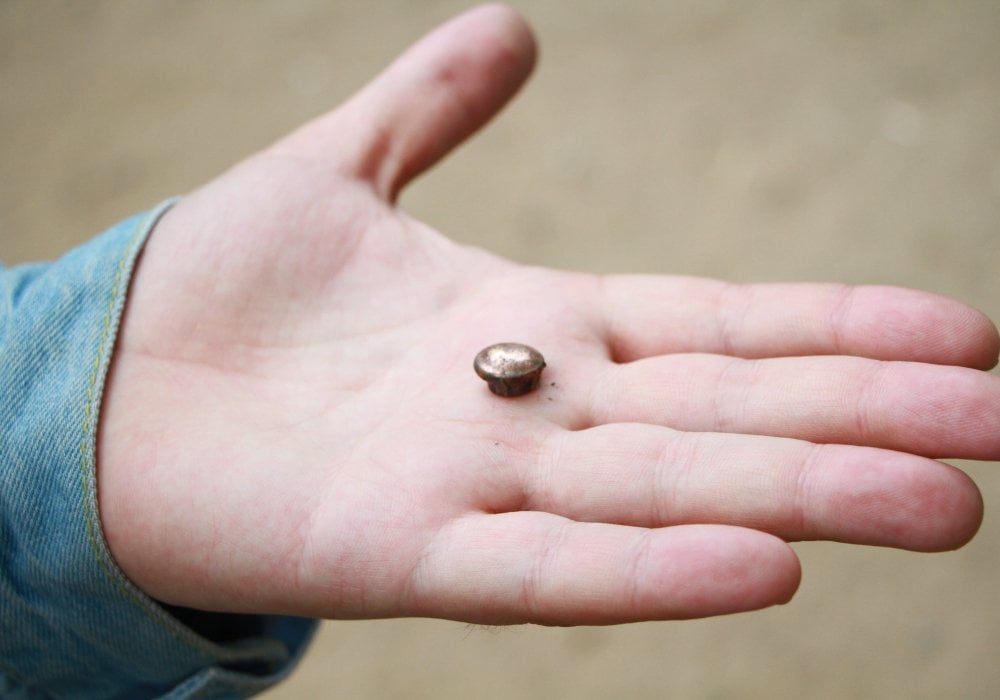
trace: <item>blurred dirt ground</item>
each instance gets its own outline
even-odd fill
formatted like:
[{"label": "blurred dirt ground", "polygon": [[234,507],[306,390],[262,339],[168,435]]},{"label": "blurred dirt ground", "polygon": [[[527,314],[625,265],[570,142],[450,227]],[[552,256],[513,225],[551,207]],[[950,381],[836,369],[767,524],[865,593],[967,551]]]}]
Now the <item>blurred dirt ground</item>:
[{"label": "blurred dirt ground", "polygon": [[[480,137],[406,193],[402,206],[453,237],[531,263],[581,269],[710,275],[739,281],[820,280],[901,284],[953,295],[1000,319],[1000,4],[993,2],[583,2],[515,2],[534,23],[543,49],[538,74],[515,104]],[[245,154],[344,99],[412,40],[468,3],[309,0],[74,2],[4,0],[0,5],[0,254],[7,263],[53,256],[129,214],[196,186]],[[266,697],[278,698],[1000,698],[1000,473],[993,464],[969,466],[984,491],[988,515],[978,539],[957,553],[926,555],[817,543],[795,545],[805,564],[803,586],[791,605],[758,613],[701,621],[574,629],[482,629],[449,622],[416,620],[327,623],[298,673]]]}]

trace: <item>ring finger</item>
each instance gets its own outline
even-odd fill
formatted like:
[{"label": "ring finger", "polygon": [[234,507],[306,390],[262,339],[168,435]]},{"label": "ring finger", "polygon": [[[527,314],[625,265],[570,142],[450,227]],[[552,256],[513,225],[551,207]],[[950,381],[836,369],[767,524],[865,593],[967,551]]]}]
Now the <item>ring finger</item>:
[{"label": "ring finger", "polygon": [[535,466],[522,480],[526,500],[521,509],[552,512],[572,519],[651,527],[699,523],[729,524],[763,530],[788,540],[823,539],[933,551],[961,546],[976,532],[982,516],[982,501],[976,486],[963,472],[945,464],[913,455],[874,448],[839,445],[818,445],[799,440],[718,433],[691,433],[643,424],[617,424],[576,431],[556,431],[543,443]]}]

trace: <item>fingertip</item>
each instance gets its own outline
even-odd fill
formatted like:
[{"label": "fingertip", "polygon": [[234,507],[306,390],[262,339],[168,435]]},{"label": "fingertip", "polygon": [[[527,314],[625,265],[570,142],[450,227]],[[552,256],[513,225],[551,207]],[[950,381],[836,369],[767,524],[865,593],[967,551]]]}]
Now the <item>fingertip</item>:
[{"label": "fingertip", "polygon": [[680,577],[667,569],[667,577],[673,584],[670,594],[673,610],[686,611],[683,615],[674,614],[669,617],[703,617],[751,611],[788,603],[799,589],[802,574],[800,561],[792,548],[783,540],[771,534],[751,529],[721,525],[680,526],[686,534],[688,551],[677,557],[677,551],[671,553],[671,560],[675,557],[685,562],[686,576]]},{"label": "fingertip", "polygon": [[748,529],[744,531],[757,542],[758,554],[751,563],[760,578],[759,589],[759,597],[748,610],[759,609],[776,605],[784,605],[791,601],[801,585],[802,572],[801,563],[797,555],[789,544],[779,537],[763,532]]},{"label": "fingertip", "polygon": [[972,323],[975,334],[980,338],[978,355],[975,359],[975,364],[969,365],[987,371],[996,367],[1000,361],[1000,332],[991,319],[978,310],[972,309],[975,316]]},{"label": "fingertip", "polygon": [[519,65],[525,73],[530,72],[537,60],[538,46],[534,31],[524,15],[510,5],[500,2],[493,2],[483,4],[470,10],[469,14],[476,13],[482,16],[482,20],[487,24],[497,28],[502,45],[506,46],[510,55]]},{"label": "fingertip", "polygon": [[986,370],[996,366],[1000,353],[1000,336],[994,323],[982,312],[957,300],[922,291],[887,287],[865,288],[872,301],[869,323],[873,323],[869,342],[880,343],[900,357],[891,356],[884,359],[904,359],[937,364],[948,364]]},{"label": "fingertip", "polygon": [[797,555],[788,543],[775,536],[785,554],[782,564],[784,575],[780,582],[784,585],[776,587],[774,600],[771,605],[786,605],[793,599],[801,584],[802,576],[801,562]]},{"label": "fingertip", "polygon": [[927,516],[919,520],[924,528],[918,532],[911,549],[924,552],[943,552],[961,548],[972,540],[980,529],[984,515],[984,500],[978,487],[968,475],[951,465],[943,464],[944,469],[938,471],[939,478],[926,484],[918,495],[917,510],[925,512]]},{"label": "fingertip", "polygon": [[414,47],[424,45],[434,52],[447,45],[464,44],[490,64],[495,74],[499,74],[499,82],[510,83],[515,91],[530,74],[537,59],[537,43],[534,32],[524,15],[510,5],[498,2],[478,5],[453,18],[436,29]]},{"label": "fingertip", "polygon": [[908,454],[880,450],[859,452],[856,461],[847,457],[849,448],[843,448],[838,473],[829,472],[830,478],[841,483],[827,487],[831,496],[823,508],[826,523],[816,532],[815,536],[851,543],[897,548],[921,552],[938,552],[956,549],[966,544],[974,537],[982,522],[984,508],[981,493],[972,479],[960,469],[939,461]]},{"label": "fingertip", "polygon": [[937,325],[936,332],[931,334],[939,338],[942,348],[944,361],[976,369],[989,370],[997,365],[1000,354],[1000,335],[995,324],[986,314],[975,308],[955,300],[945,299],[938,317],[932,319]]}]

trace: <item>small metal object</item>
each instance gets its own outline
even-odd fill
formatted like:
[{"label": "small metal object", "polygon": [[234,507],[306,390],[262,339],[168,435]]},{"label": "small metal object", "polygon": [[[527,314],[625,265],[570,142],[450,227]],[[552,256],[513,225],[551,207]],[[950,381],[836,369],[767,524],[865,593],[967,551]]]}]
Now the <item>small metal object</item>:
[{"label": "small metal object", "polygon": [[477,354],[474,363],[474,368],[477,374],[488,383],[489,389],[495,394],[508,397],[523,395],[537,388],[545,362],[540,352],[527,345],[507,342],[489,346]]}]

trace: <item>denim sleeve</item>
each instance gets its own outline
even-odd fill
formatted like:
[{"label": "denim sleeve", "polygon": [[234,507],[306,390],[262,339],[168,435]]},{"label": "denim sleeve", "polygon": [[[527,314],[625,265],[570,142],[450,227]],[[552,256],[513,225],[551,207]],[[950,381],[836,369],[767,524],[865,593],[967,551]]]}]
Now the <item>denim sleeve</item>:
[{"label": "denim sleeve", "polygon": [[258,692],[283,679],[302,655],[317,623],[294,617],[213,614],[167,608],[144,595],[119,569],[106,546],[97,509],[95,481],[95,438],[103,387],[134,262],[150,230],[170,203],[125,221],[53,263],[0,268],[0,698],[241,698]]}]

